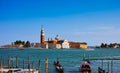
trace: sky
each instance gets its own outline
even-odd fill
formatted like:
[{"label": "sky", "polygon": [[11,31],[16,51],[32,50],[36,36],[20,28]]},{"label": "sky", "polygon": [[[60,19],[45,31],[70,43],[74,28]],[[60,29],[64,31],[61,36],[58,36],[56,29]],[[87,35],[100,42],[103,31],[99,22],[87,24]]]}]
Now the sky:
[{"label": "sky", "polygon": [[11,42],[13,42],[17,40],[21,40],[25,41],[29,40],[29,41],[34,43],[40,41],[40,32],[42,24],[44,27],[45,34],[45,38],[47,41],[47,38],[52,38],[54,39],[56,35],[59,35],[60,39],[67,39],[68,41],[83,42],[88,42],[86,43],[90,46],[94,46],[99,45],[102,43],[108,43],[106,44],[113,43],[120,43],[120,0],[0,0],[0,45],[11,44]]}]

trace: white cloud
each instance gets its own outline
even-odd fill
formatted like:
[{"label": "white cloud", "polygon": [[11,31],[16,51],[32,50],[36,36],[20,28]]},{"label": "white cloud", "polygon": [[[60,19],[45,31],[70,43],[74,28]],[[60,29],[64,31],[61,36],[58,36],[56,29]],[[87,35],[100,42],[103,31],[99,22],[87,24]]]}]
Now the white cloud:
[{"label": "white cloud", "polygon": [[96,27],[89,27],[89,31],[86,27],[86,30],[83,30],[81,31],[82,30],[74,32],[74,35],[88,35],[101,36],[120,36],[120,28],[113,26],[96,26],[98,27],[94,26]]},{"label": "white cloud", "polygon": [[118,27],[112,26],[114,27],[110,26],[102,27],[103,26],[99,27],[100,26],[96,27],[91,27],[93,28],[89,27],[91,28],[89,29],[86,28],[86,29],[74,32],[74,36],[76,36],[76,40],[77,39],[81,41],[84,41],[88,43],[88,45],[95,44],[96,45],[100,45],[97,43],[120,43],[120,28]]},{"label": "white cloud", "polygon": [[117,28],[114,26],[106,26],[103,25],[99,26],[95,26],[94,28],[98,30],[111,30]]}]

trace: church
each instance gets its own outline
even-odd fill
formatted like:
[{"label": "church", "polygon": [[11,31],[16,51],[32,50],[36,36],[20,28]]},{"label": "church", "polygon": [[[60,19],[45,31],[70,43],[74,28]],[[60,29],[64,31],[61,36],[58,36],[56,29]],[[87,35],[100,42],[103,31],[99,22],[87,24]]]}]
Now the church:
[{"label": "church", "polygon": [[57,35],[53,41],[51,38],[51,41],[49,37],[47,42],[46,40],[45,42],[45,37],[43,25],[41,29],[40,42],[40,47],[43,48],[49,49],[47,48],[52,49],[59,49],[63,48],[66,49],[64,48],[69,49],[70,47],[68,40],[60,40],[59,36]]},{"label": "church", "polygon": [[83,42],[82,43],[80,42],[70,42],[67,40],[60,40],[60,37],[57,35],[54,40],[53,40],[49,38],[48,37],[48,41],[45,41],[45,33],[44,35],[45,31],[44,33],[44,28],[42,25],[40,36],[40,46],[41,48],[50,49],[64,49],[75,48],[79,48],[86,49],[87,47],[87,43]]}]

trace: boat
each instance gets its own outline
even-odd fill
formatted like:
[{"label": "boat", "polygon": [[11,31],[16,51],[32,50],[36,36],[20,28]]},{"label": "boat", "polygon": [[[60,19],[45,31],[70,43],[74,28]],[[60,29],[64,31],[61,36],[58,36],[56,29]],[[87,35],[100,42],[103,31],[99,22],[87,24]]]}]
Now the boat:
[{"label": "boat", "polygon": [[0,73],[28,73],[30,70],[30,73],[38,73],[38,70],[34,69],[35,70],[31,69],[27,69],[17,68],[3,69],[3,67],[0,71]]},{"label": "boat", "polygon": [[93,48],[87,48],[84,50],[89,51],[93,51],[95,49]]},{"label": "boat", "polygon": [[57,72],[60,73],[64,73],[64,69],[63,68],[60,64],[58,60],[56,61],[54,61],[54,65],[55,67]]},{"label": "boat", "polygon": [[18,73],[16,72],[21,71],[21,69],[16,68],[12,68],[7,72],[10,73]]},{"label": "boat", "polygon": [[83,61],[80,66],[80,72],[83,73],[92,73],[92,69],[90,65],[87,61]]},{"label": "boat", "polygon": [[38,70],[34,69],[35,70],[31,69],[21,69],[23,70],[16,72],[19,73],[38,73]]}]

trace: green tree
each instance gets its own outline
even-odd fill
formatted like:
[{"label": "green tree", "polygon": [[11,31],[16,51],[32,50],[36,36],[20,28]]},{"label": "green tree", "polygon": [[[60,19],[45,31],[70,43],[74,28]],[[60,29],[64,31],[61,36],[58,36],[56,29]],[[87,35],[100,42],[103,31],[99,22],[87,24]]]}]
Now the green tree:
[{"label": "green tree", "polygon": [[30,43],[31,42],[27,41],[24,46],[25,47],[30,47]]},{"label": "green tree", "polygon": [[101,46],[99,47],[104,48],[105,44],[104,46],[104,43],[101,43]]}]

